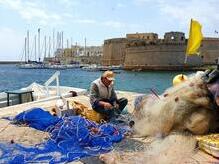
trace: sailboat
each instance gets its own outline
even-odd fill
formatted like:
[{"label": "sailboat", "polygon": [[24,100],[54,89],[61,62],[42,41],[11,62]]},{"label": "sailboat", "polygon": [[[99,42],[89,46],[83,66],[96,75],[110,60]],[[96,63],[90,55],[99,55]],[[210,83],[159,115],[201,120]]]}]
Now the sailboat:
[{"label": "sailboat", "polygon": [[[56,50],[55,49],[54,41],[54,31],[53,34],[53,52],[54,50],[56,51],[54,53],[54,55],[57,54],[62,54],[64,53],[63,40],[63,32],[58,32],[57,35],[57,39]],[[60,64],[62,63],[58,60],[59,61],[52,60],[54,61],[50,61],[48,64],[47,63],[45,67],[48,69],[54,69],[58,70],[67,69],[67,65]],[[50,59],[50,53],[51,47],[50,38],[49,36],[49,41],[48,46],[49,50],[48,51],[48,56]],[[47,51],[46,40],[46,36],[45,39],[45,50],[44,57],[46,57]]]},{"label": "sailboat", "polygon": [[35,60],[31,60],[30,57],[30,53],[29,53],[30,48],[29,43],[29,31],[27,31],[27,37],[25,37],[24,53],[25,59],[25,63],[23,64],[18,65],[19,68],[24,69],[44,69],[45,67],[45,65],[40,60],[40,29],[38,29],[38,51],[39,59],[37,62],[36,55],[36,45],[37,47],[36,40],[36,36],[35,34],[34,41],[34,46]]}]

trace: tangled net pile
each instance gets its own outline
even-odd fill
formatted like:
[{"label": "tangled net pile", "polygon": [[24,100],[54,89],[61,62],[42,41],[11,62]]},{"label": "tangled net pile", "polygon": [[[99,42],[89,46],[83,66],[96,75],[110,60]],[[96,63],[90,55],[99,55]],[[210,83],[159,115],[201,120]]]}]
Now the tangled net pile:
[{"label": "tangled net pile", "polygon": [[83,157],[88,156],[92,156],[107,152],[111,150],[114,142],[118,142],[122,140],[124,131],[124,129],[118,130],[114,125],[110,124],[101,124],[99,125],[93,122],[79,116],[75,116],[62,118],[54,117],[50,113],[43,110],[39,108],[35,108],[25,112],[23,112],[16,116],[14,120],[18,123],[25,123],[34,128],[45,131],[49,132],[50,138],[47,142],[36,145],[33,147],[25,147],[19,144],[13,143],[0,143],[0,163],[33,163],[37,162],[44,163],[53,163],[68,162],[78,160]]}]

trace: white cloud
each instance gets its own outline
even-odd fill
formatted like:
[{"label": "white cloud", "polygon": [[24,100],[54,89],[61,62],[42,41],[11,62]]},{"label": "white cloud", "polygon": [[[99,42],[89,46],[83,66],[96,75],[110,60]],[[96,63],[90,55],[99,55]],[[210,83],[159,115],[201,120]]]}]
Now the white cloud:
[{"label": "white cloud", "polygon": [[109,20],[110,21],[106,21],[102,23],[102,25],[114,28],[120,28],[125,27],[125,24],[121,22]]},{"label": "white cloud", "polygon": [[219,14],[218,9],[219,5],[217,4],[218,0],[204,1],[196,0],[186,1],[182,1],[178,3],[174,3],[174,4],[169,1],[169,3],[166,1],[162,1],[160,0],[159,3],[160,11],[165,15],[168,20],[177,21],[178,24],[183,28],[187,27],[189,23],[191,18],[198,20],[203,26],[203,31],[205,31],[216,30],[212,28],[218,27],[219,23]]},{"label": "white cloud", "polygon": [[123,3],[118,3],[116,6],[119,8],[123,8],[127,6]]},{"label": "white cloud", "polygon": [[32,2],[17,0],[1,0],[0,3],[0,4],[5,6],[15,11],[25,20],[29,22],[36,22],[43,25],[47,25],[51,23],[51,22],[55,24],[61,24],[62,22],[62,16],[59,14],[54,13],[50,11],[46,8],[44,8],[42,4],[38,4],[37,2]]},{"label": "white cloud", "polygon": [[0,44],[0,59],[1,61],[16,60],[21,60],[22,54],[22,48],[24,45],[24,38],[21,34],[17,33],[14,29],[8,28],[2,28],[4,27],[0,28],[0,37],[1,35]]},{"label": "white cloud", "polygon": [[149,2],[153,2],[156,3],[156,0],[134,0],[134,4],[138,6],[142,6],[141,5]]},{"label": "white cloud", "polygon": [[73,6],[78,6],[80,3],[80,1],[74,0],[58,0],[58,2],[62,5],[64,6],[62,7],[71,8]]},{"label": "white cloud", "polygon": [[93,24],[98,23],[94,20],[90,19],[79,19],[72,21],[76,23],[87,24]]},{"label": "white cloud", "polygon": [[190,21],[192,18],[198,20],[203,26],[203,30],[207,35],[211,35],[212,36],[213,31],[218,29],[219,23],[219,13],[218,9],[219,5],[218,0],[210,0],[206,1],[194,0],[190,0],[176,1],[178,2],[171,0],[134,0],[134,4],[138,5],[136,6],[150,5],[150,7],[154,9],[154,12],[162,16],[156,19],[163,21],[166,24],[170,26],[175,22],[174,28],[176,28],[180,30],[187,31]]}]

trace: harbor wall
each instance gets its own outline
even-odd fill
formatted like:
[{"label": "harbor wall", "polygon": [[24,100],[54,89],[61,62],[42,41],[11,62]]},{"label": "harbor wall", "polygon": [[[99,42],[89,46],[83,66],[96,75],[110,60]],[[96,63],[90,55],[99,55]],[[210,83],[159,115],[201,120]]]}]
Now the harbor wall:
[{"label": "harbor wall", "polygon": [[[162,68],[168,68],[166,67],[170,66],[173,68],[179,67],[184,65],[186,45],[176,44],[162,44],[160,45],[149,45],[138,47],[140,46],[134,47],[130,47],[126,49],[126,54],[124,64],[124,68],[127,69],[140,69],[157,67]],[[187,65],[192,66],[200,66],[202,65],[202,61],[201,57],[197,56],[192,56],[187,58]]]},{"label": "harbor wall", "polygon": [[155,67],[162,69],[167,69],[169,66],[171,70],[172,69],[187,67],[197,67],[202,66],[206,64],[215,64],[215,60],[219,57],[219,38],[204,38],[200,50],[200,56],[195,55],[187,57],[187,65],[184,64],[185,56],[186,52],[187,40],[184,33],[180,32],[166,32],[163,39],[159,39],[157,34],[153,33],[145,33],[127,34],[125,38],[121,38],[109,39],[104,41],[103,50],[103,54],[101,64],[105,66],[114,65],[123,65],[125,69],[147,69],[151,68],[156,69]]},{"label": "harbor wall", "polygon": [[203,59],[203,63],[206,64],[215,64],[216,60],[219,56],[219,38],[204,38],[203,42],[202,40],[201,50],[200,48],[200,53]]},{"label": "harbor wall", "polygon": [[105,40],[104,42],[103,51],[104,56],[103,54],[101,61],[101,64],[105,66],[116,65],[123,65],[126,53],[126,49],[127,39],[125,38],[116,38],[114,39]]}]

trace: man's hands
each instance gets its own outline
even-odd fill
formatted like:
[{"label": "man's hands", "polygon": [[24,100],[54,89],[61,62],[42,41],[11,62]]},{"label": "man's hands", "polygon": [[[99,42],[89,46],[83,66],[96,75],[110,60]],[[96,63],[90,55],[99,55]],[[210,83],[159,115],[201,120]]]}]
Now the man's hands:
[{"label": "man's hands", "polygon": [[114,105],[111,105],[110,103],[102,101],[99,101],[100,105],[105,109],[111,109],[116,108],[114,109],[119,109],[119,106],[115,101]]},{"label": "man's hands", "polygon": [[105,109],[112,109],[113,107],[110,103],[102,101],[99,101],[99,104]]},{"label": "man's hands", "polygon": [[115,103],[114,106],[115,109],[119,109],[119,104]]},{"label": "man's hands", "polygon": [[112,109],[113,107],[110,103],[106,102],[104,102],[104,109]]}]

